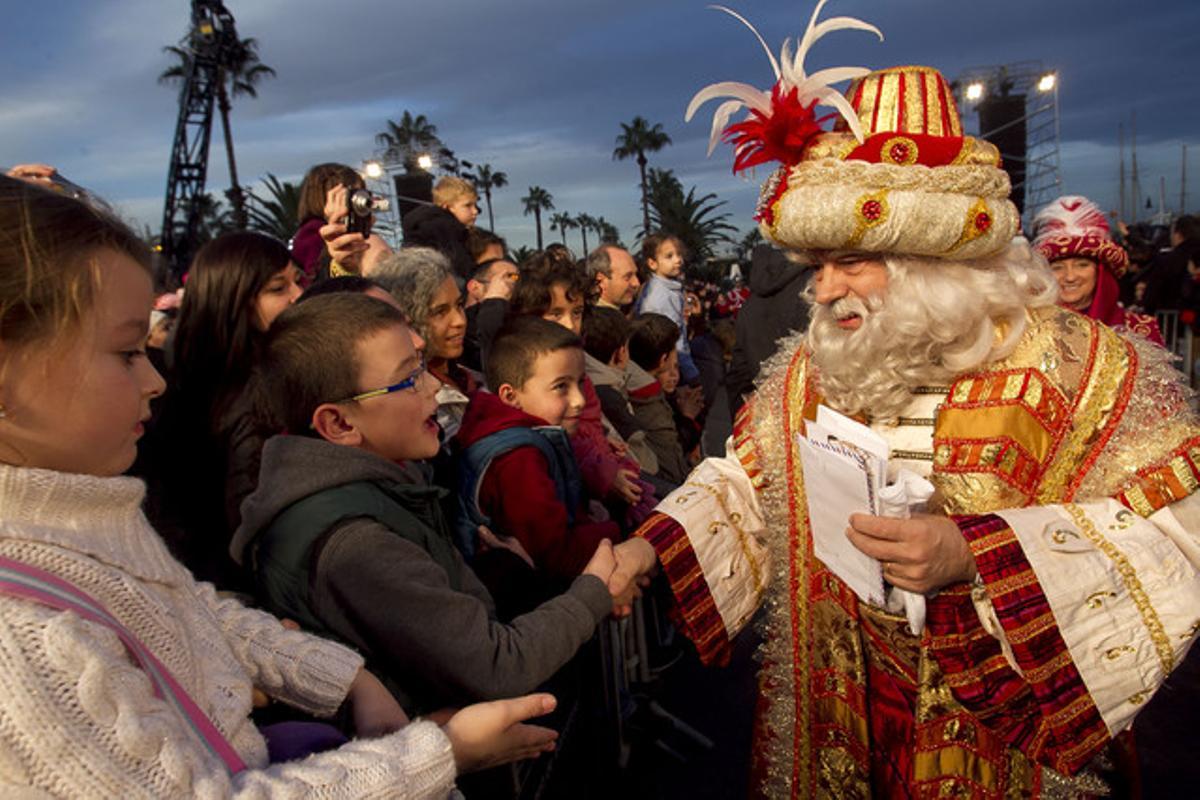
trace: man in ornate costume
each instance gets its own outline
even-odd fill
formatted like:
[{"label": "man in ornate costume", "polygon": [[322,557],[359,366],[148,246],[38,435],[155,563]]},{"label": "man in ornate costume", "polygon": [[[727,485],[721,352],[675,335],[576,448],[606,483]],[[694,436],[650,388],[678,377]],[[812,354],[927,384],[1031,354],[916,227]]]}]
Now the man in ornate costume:
[{"label": "man in ornate costume", "polygon": [[[765,603],[766,619],[756,751],[763,793],[771,797],[978,797],[1073,796],[1102,789],[1092,767],[1185,654],[1200,626],[1200,499],[1200,427],[1166,353],[1144,341],[1129,341],[1096,321],[1057,306],[1055,278],[1017,233],[1018,220],[996,147],[963,134],[950,88],[936,70],[920,67],[830,70],[805,77],[802,56],[822,31],[844,27],[875,30],[855,19],[816,24],[820,3],[793,59],[785,46],[772,93],[726,82],[698,93],[691,110],[720,93],[736,97],[717,109],[713,126],[737,147],[737,166],[782,161],[763,187],[758,213],[763,233],[813,270],[811,328],[782,342],[737,421],[727,457],[705,460],[620,551],[624,569],[638,572],[659,564],[676,598],[679,623],[707,663],[727,659],[729,641]],[[891,462],[926,475],[936,488],[929,514],[902,520],[849,514],[847,535],[857,548],[883,562],[889,585],[926,595],[925,629],[914,636],[903,616],[864,603],[813,554],[804,481],[796,441],[820,402],[869,423],[891,446]],[[822,130],[811,111],[818,100],[843,116],[833,131]],[[741,104],[751,109],[745,122],[723,127]],[[828,82],[854,78],[844,98]]]}]

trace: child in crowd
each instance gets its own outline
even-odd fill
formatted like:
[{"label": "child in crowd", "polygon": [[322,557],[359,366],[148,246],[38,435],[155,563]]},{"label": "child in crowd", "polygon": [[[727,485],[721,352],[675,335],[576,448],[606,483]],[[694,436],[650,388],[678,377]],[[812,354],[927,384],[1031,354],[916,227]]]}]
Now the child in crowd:
[{"label": "child in crowd", "polygon": [[510,297],[520,277],[516,264],[504,258],[480,262],[466,285],[467,298],[466,303],[467,329],[461,362],[469,368],[483,371],[483,354],[489,350],[493,339],[508,314]]},{"label": "child in crowd", "polygon": [[619,538],[619,528],[613,521],[591,521],[569,437],[577,429],[585,401],[580,385],[584,378],[582,342],[567,328],[536,317],[520,317],[511,321],[497,336],[489,355],[486,378],[494,393],[475,392],[457,439],[462,452],[459,463],[460,495],[470,516],[501,534],[515,538],[542,572],[565,581],[576,577],[601,542]]},{"label": "child in crowd", "polygon": [[[172,558],[140,510],[145,485],[121,474],[133,461],[149,402],[165,388],[144,354],[151,302],[150,251],[126,226],[78,200],[0,176],[0,181],[0,338],[0,643],[0,693],[0,782],[4,796],[78,798],[109,796],[198,797],[363,797],[444,798],[452,788],[456,763],[461,770],[534,754],[549,747],[553,733],[510,724],[549,711],[554,699],[545,695],[461,711],[440,729],[434,722],[412,723],[351,649],[284,627],[276,618],[219,597]],[[287,765],[269,766],[268,742],[250,719],[253,689],[315,714],[330,716],[347,700],[359,735],[377,735]]]},{"label": "child in crowd", "polygon": [[259,489],[244,503],[242,524],[231,549],[236,559],[253,571],[263,603],[275,612],[358,649],[410,712],[427,712],[480,699],[509,696],[536,688],[569,660],[614,606],[605,581],[615,567],[609,542],[596,548],[566,592],[506,625],[496,620],[491,597],[455,548],[439,500],[443,491],[426,483],[417,464],[439,450],[435,392],[439,383],[426,369],[419,349],[425,344],[405,323],[403,315],[390,304],[358,294],[334,294],[305,300],[280,317],[269,336],[263,359],[266,394],[288,435],[274,437],[265,445]]},{"label": "child in crowd", "polygon": [[403,215],[402,224],[405,245],[429,247],[439,251],[449,259],[455,274],[463,281],[470,277],[475,264],[468,245],[469,232],[478,216],[478,197],[473,184],[464,179],[446,175],[437,181],[432,190],[433,205],[420,205]]},{"label": "child in crowd", "polygon": [[[639,478],[640,465],[628,455],[627,445],[617,437],[610,436],[605,427],[599,400],[591,381],[585,379],[580,386],[586,400],[578,428],[571,438],[572,447],[585,485],[592,497],[611,504],[619,504],[625,511],[620,515],[630,530],[647,517],[657,502],[651,486]],[[568,249],[557,246],[535,255],[522,271],[522,277],[513,294],[510,313],[515,316],[538,316],[567,328],[578,336],[582,330],[585,296],[589,288],[585,272],[577,267]]]},{"label": "child in crowd", "polygon": [[139,470],[151,487],[147,513],[171,545],[176,555],[202,580],[214,581],[221,589],[246,589],[243,576],[228,557],[228,544],[240,520],[240,504],[256,485],[261,445],[274,431],[265,427],[256,411],[250,381],[264,334],[274,319],[300,295],[299,270],[284,243],[262,233],[238,232],[220,236],[203,246],[192,261],[169,361],[172,366],[162,412],[146,440]]},{"label": "child in crowd", "polygon": [[656,313],[665,316],[679,327],[680,331],[676,345],[679,368],[683,381],[690,385],[698,382],[699,374],[693,362],[686,334],[686,325],[684,313],[684,287],[682,281],[684,254],[682,242],[678,238],[668,234],[656,233],[648,236],[643,240],[642,256],[650,275],[637,301],[637,314]]},{"label": "child in crowd", "polygon": [[[660,463],[654,442],[648,441],[648,432],[634,414],[630,401],[630,393],[655,384],[654,378],[629,360],[628,341],[631,331],[630,323],[617,308],[593,306],[585,316],[583,330],[586,355],[585,368],[599,398],[604,417],[627,443],[642,468],[643,474],[659,475]],[[666,452],[668,462],[677,454]],[[678,454],[677,460],[682,461],[682,455]]]},{"label": "child in crowd", "polygon": [[[679,332],[678,326],[663,315],[648,313],[634,321],[629,342],[630,359],[653,376],[656,383],[630,395],[635,414],[652,437],[668,437],[667,428],[673,431],[684,456],[682,475],[676,482],[680,484],[698,458],[703,429],[697,420],[703,405],[699,392],[683,392],[680,388],[680,372],[676,344]],[[664,397],[670,411],[664,408]]]}]

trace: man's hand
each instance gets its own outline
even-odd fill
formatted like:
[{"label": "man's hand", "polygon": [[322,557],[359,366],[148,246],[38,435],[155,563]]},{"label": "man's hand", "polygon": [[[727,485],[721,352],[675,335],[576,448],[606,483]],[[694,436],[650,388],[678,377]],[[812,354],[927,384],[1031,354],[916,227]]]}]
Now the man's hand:
[{"label": "man's hand", "polygon": [[618,469],[613,484],[613,492],[630,505],[635,505],[641,498],[643,491],[642,487],[636,482],[638,476],[636,472],[626,469]]},{"label": "man's hand", "polygon": [[374,737],[397,731],[409,723],[408,717],[387,688],[371,673],[365,669],[360,669],[351,686],[347,698],[351,705],[356,735],[360,737]]},{"label": "man's hand", "polygon": [[513,292],[515,286],[513,282],[500,274],[491,278],[484,286],[485,290],[483,299],[498,299],[509,300]]},{"label": "man's hand", "polygon": [[442,727],[452,745],[456,764],[460,772],[469,772],[524,759],[532,758],[554,749],[557,732],[544,727],[522,724],[524,720],[550,713],[556,705],[556,699],[550,694],[536,694],[517,698],[477,704],[467,707],[453,715]]},{"label": "man's hand", "polygon": [[909,519],[886,518],[862,514],[851,514],[847,536],[855,547],[883,564],[885,578],[896,587],[924,595],[955,582],[972,580],[976,573],[974,558],[966,541],[956,523],[944,516],[916,515]]}]

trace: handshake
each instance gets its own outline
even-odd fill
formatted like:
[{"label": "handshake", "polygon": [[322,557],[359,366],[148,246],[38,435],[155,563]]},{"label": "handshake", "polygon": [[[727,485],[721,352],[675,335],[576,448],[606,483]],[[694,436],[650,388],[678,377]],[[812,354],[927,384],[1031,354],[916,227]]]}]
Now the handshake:
[{"label": "handshake", "polygon": [[632,612],[632,602],[641,595],[641,589],[649,585],[650,578],[657,566],[657,557],[651,545],[643,539],[635,537],[615,546],[608,540],[603,540],[581,574],[596,576],[606,583],[613,601],[613,616],[619,618],[627,616]]},{"label": "handshake", "polygon": [[[614,547],[608,539],[603,540],[581,573],[597,577],[606,584],[613,599],[613,616],[619,618],[627,616],[632,612],[632,601],[641,596],[641,589],[647,586],[658,565],[657,556],[652,546],[642,538],[634,537]],[[478,526],[480,550],[503,548],[516,554],[533,569],[534,561],[516,539],[509,537],[499,537],[485,526]]]}]

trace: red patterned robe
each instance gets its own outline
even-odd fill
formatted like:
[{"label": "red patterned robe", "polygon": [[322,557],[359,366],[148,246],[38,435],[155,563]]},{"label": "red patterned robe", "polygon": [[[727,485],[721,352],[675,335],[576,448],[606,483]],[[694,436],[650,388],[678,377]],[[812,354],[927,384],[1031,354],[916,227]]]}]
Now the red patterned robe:
[{"label": "red patterned robe", "polygon": [[680,625],[708,663],[727,659],[729,641],[764,603],[767,614],[756,751],[762,792],[769,797],[975,797],[1076,796],[1097,787],[1088,765],[1134,717],[1192,643],[1200,624],[1200,449],[1200,428],[1178,376],[1158,348],[1124,339],[1097,322],[1059,308],[1033,310],[1027,330],[1013,355],[939,389],[926,436],[939,511],[955,516],[977,559],[978,585],[954,584],[928,599],[927,626],[921,637],[908,634],[904,619],[863,603],[812,554],[806,501],[795,441],[819,401],[806,354],[795,336],[765,369],[760,389],[739,415],[729,455],[704,461],[638,532],[654,546],[677,600]]}]

